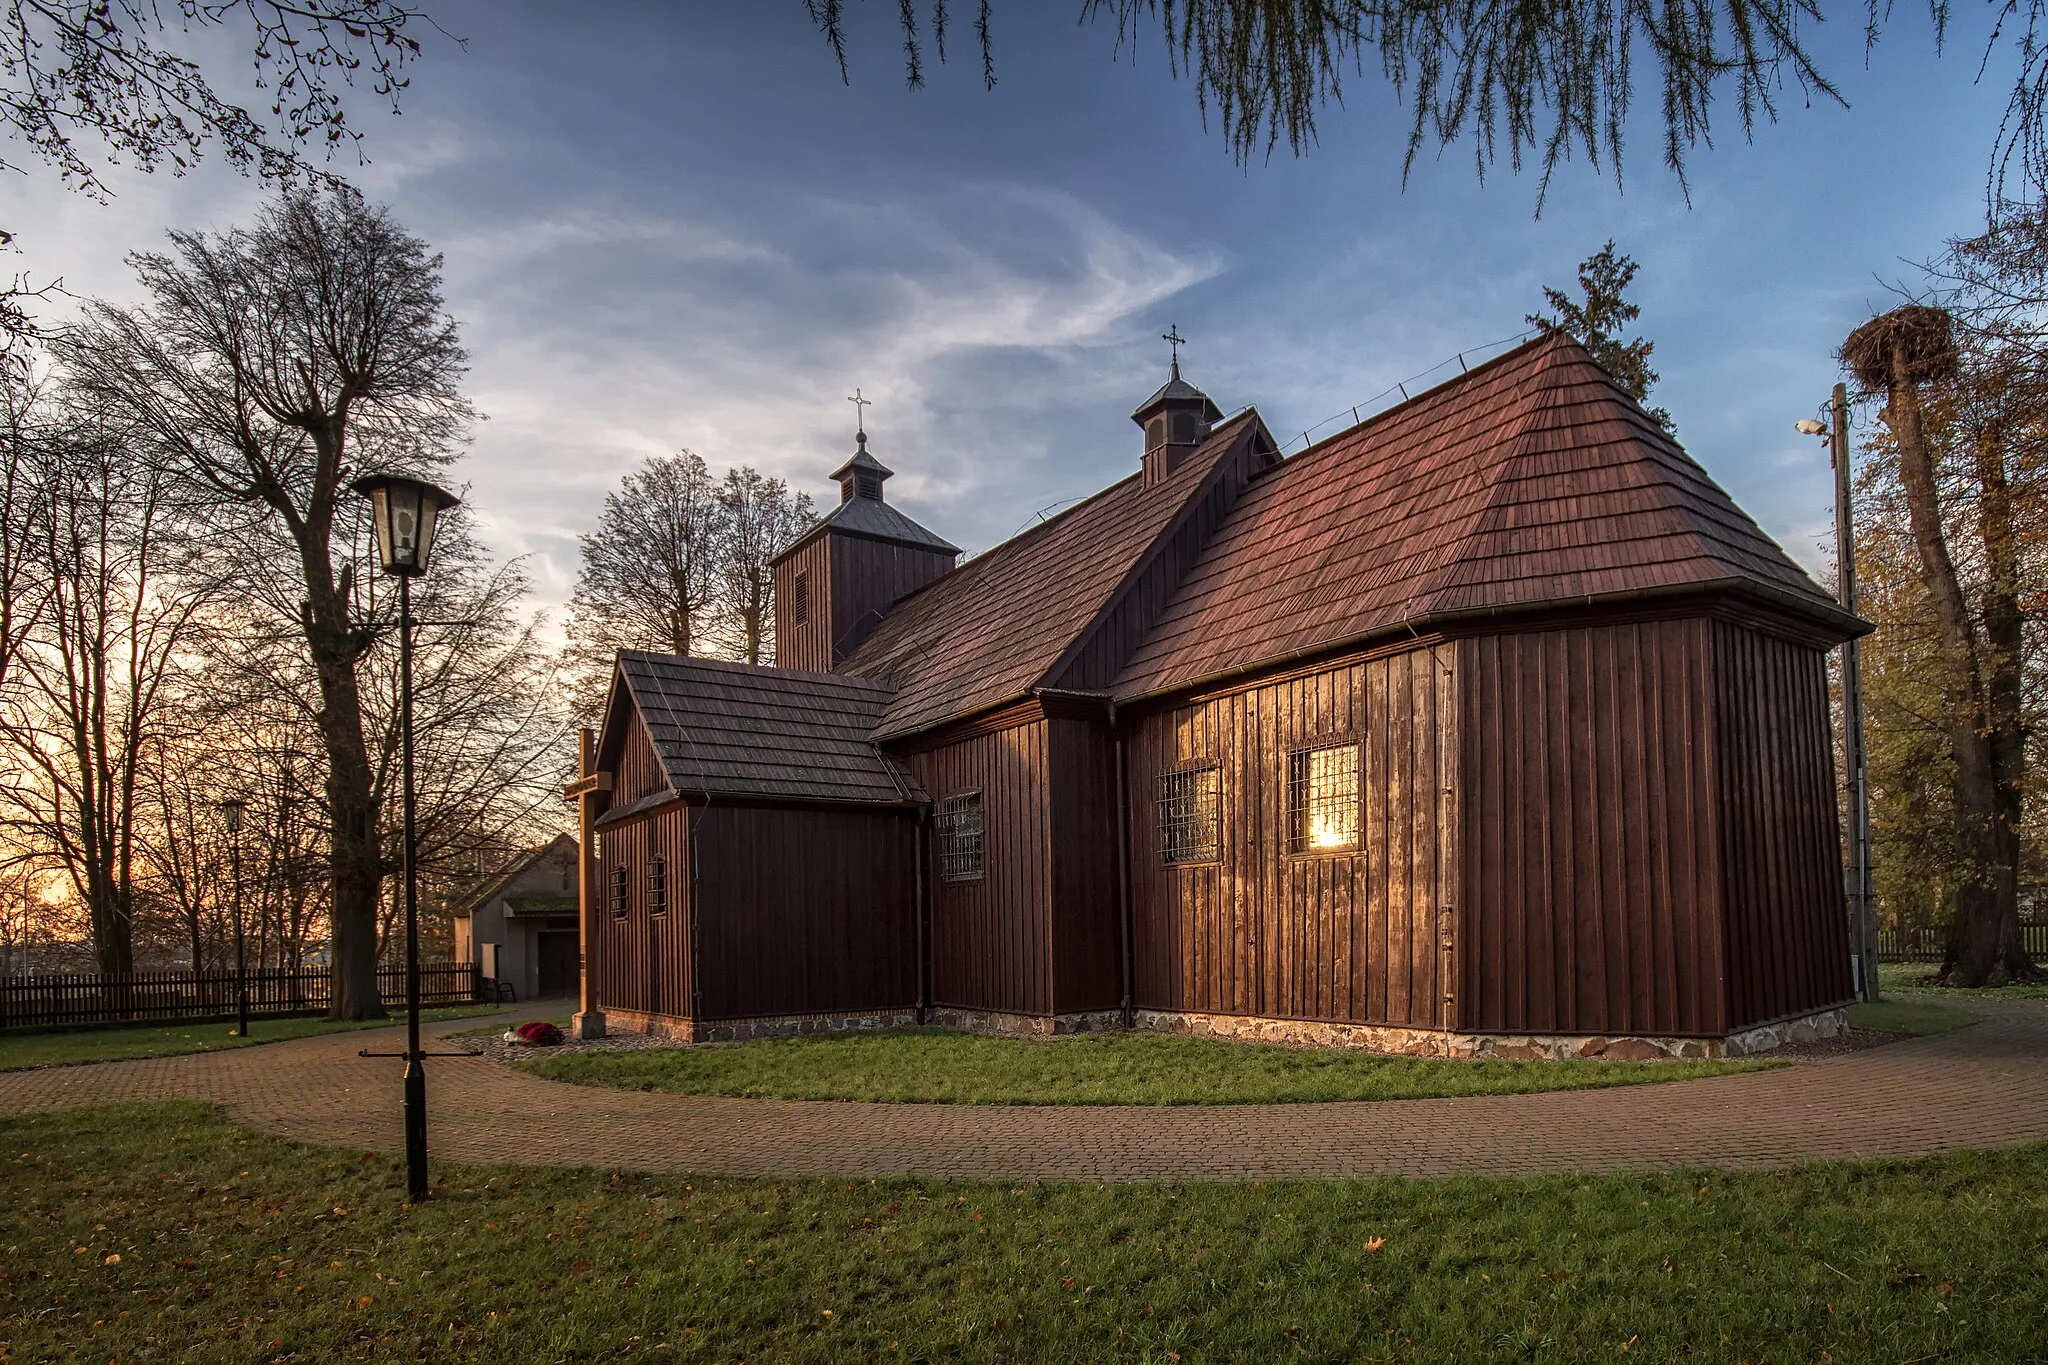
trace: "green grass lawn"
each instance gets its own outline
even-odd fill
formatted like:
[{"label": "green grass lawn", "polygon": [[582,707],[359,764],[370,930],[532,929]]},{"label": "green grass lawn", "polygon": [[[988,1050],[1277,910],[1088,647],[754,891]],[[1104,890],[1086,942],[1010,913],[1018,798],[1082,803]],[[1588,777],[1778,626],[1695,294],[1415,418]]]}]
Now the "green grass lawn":
[{"label": "green grass lawn", "polygon": [[391,1156],[298,1146],[237,1129],[183,1102],[0,1119],[0,1153],[11,1197],[0,1202],[0,1331],[10,1360],[444,1362],[608,1360],[1172,1362],[1253,1361],[2041,1361],[2048,1346],[2048,1296],[2037,1291],[2048,1252],[2048,1145],[1898,1163],[1834,1164],[1761,1175],[1703,1171],[1507,1180],[1366,1180],[1138,1185],[716,1180],[541,1169],[436,1167],[436,1198],[409,1209]]},{"label": "green grass lawn", "polygon": [[1923,985],[1939,969],[1932,963],[1886,963],[1879,966],[1879,984],[1881,993],[1909,992],[1916,996],[1930,996],[1960,1000],[1979,999],[2025,999],[2048,1000],[2048,985],[2013,985],[1990,989],[1955,989]]},{"label": "green grass lawn", "polygon": [[[1908,1036],[1922,1036],[1945,1033],[1980,1021],[1979,1015],[1944,1002],[1908,996],[1855,1004],[1849,1008],[1848,1017],[1853,1026]],[[1963,992],[1943,992],[1943,996],[1968,994]]]},{"label": "green grass lawn", "polygon": [[1157,1105],[1365,1100],[1527,1092],[1676,1080],[1777,1065],[1769,1060],[1636,1063],[1599,1061],[1531,1062],[1442,1060],[1143,1033],[1080,1034],[1045,1040],[924,1030],[766,1040],[718,1046],[542,1056],[522,1065],[548,1079],[626,1089],[765,1098],[988,1104]]},{"label": "green grass lawn", "polygon": [[[404,1022],[402,1009],[392,1020],[340,1023],[317,1017],[252,1020],[250,1037],[236,1037],[232,1021],[110,1027],[97,1029],[27,1034],[0,1034],[0,1072],[39,1067],[207,1052],[334,1032],[385,1026]],[[447,1020],[497,1012],[500,1005],[423,1009],[422,1020]]]}]

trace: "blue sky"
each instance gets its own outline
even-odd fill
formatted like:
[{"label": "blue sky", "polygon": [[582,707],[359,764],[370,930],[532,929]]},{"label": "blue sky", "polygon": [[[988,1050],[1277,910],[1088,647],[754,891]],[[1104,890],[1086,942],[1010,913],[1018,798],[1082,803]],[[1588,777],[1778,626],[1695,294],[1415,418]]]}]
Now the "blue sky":
[{"label": "blue sky", "polygon": [[[1088,493],[1136,468],[1140,438],[1127,413],[1163,379],[1167,325],[1186,334],[1185,370],[1228,411],[1254,403],[1283,440],[1457,353],[1522,331],[1524,315],[1610,235],[1642,265],[1634,291],[1683,443],[1754,517],[1816,573],[1828,564],[1832,484],[1822,448],[1791,431],[1837,380],[1833,348],[1943,241],[1982,222],[1986,170],[2010,67],[1996,60],[1978,82],[1982,15],[1966,12],[1939,57],[1923,17],[1903,8],[1866,66],[1858,5],[1811,35],[1851,109],[1782,96],[1781,118],[1744,143],[1731,102],[1717,109],[1716,147],[1695,152],[1690,207],[1660,163],[1655,90],[1640,93],[1623,188],[1581,162],[1560,171],[1539,222],[1536,176],[1498,166],[1479,184],[1468,143],[1399,176],[1408,117],[1375,75],[1354,78],[1311,153],[1239,168],[1199,118],[1191,88],[1170,78],[1153,34],[1118,56],[1109,27],[1073,23],[1078,4],[998,0],[998,87],[984,92],[964,24],[921,92],[904,90],[893,4],[853,3],[850,87],[794,0],[583,5],[435,0],[433,14],[468,47],[432,40],[398,119],[359,104],[372,161],[356,178],[446,255],[447,296],[474,356],[470,390],[486,414],[460,472],[496,550],[528,556],[541,606],[559,606],[574,583],[576,543],[609,488],[642,458],[687,445],[717,466],[748,461],[828,499],[827,473],[851,450],[851,391],[865,391],[873,450],[896,471],[891,499],[970,551],[988,547],[1052,504]],[[262,190],[213,164],[181,180],[116,175],[112,205],[84,201],[41,174],[11,182],[5,212],[28,268],[81,294],[133,298],[124,252],[158,245],[165,227],[221,229],[250,216]]]}]

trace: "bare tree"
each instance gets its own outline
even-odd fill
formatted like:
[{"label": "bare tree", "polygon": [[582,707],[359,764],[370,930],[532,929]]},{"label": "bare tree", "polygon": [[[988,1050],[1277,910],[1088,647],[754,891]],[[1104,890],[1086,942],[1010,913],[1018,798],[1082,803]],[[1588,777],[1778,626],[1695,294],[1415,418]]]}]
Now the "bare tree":
[{"label": "bare tree", "polygon": [[729,471],[718,492],[727,525],[720,561],[720,612],[738,658],[757,667],[773,657],[773,560],[813,523],[815,515],[808,493],[792,495],[783,479],[767,477],[744,465]]},{"label": "bare tree", "polygon": [[[1956,343],[1954,318],[1943,308],[1910,304],[1857,328],[1844,345],[1843,358],[1862,384],[1886,397],[1881,415],[1895,448],[1899,483],[1944,669],[1941,712],[1953,767],[1956,881],[1943,980],[1957,986],[1995,985],[2035,975],[2018,939],[2018,885],[2025,754],[2023,625],[2007,441],[2015,412],[2008,406],[2009,380],[1990,356],[1967,365]],[[1942,489],[1968,483],[1975,542],[1959,542],[1950,532],[1957,508]],[[1960,543],[1976,563],[1975,592],[1967,591],[1955,548]],[[1931,433],[1945,430],[1952,444],[1947,452]]]},{"label": "bare tree", "polygon": [[51,447],[61,439],[60,425],[43,386],[27,373],[0,366],[0,688],[10,680],[13,661],[48,600],[49,578],[37,570],[35,514],[42,491],[41,482],[55,465]]},{"label": "bare tree", "polygon": [[382,467],[432,473],[449,460],[476,414],[458,388],[468,360],[440,295],[440,257],[351,190],[290,194],[265,209],[254,227],[217,235],[172,233],[175,254],[130,257],[151,301],[131,310],[97,302],[61,349],[76,384],[144,430],[193,498],[258,508],[289,537],[300,580],[299,630],[319,688],[331,862],[332,1014],[348,1020],[382,1015],[375,977],[376,898],[384,868],[376,831],[377,810],[355,668],[372,636],[352,614],[353,565],[336,566],[333,541],[337,512],[355,474]]},{"label": "bare tree", "polygon": [[[415,613],[423,622],[415,646],[415,746],[420,870],[428,880],[462,875],[475,865],[477,849],[524,847],[554,836],[565,821],[560,784],[573,763],[573,728],[553,659],[540,636],[542,618],[521,612],[529,584],[518,562],[491,567],[459,508],[437,530],[434,573],[415,585]],[[400,743],[395,594],[364,603],[365,615],[392,644],[366,655],[362,672],[389,863],[398,864]],[[397,894],[387,897],[381,941],[390,944]]]},{"label": "bare tree", "polygon": [[119,974],[133,969],[136,856],[143,766],[181,671],[181,648],[206,595],[204,586],[177,572],[165,473],[136,460],[123,432],[87,418],[54,450],[35,518],[37,569],[49,585],[49,602],[25,637],[13,682],[0,704],[0,731],[14,760],[0,789],[0,820],[63,873],[77,902],[85,907],[100,971]]},{"label": "bare tree", "polygon": [[624,648],[686,654],[704,652],[712,609],[721,586],[720,565],[729,532],[719,486],[701,457],[684,449],[671,456],[655,457],[624,477],[618,490],[607,495],[596,530],[581,537],[582,563],[567,622],[578,712],[589,716],[601,707],[616,652]]},{"label": "bare tree", "polygon": [[[319,163],[346,146],[360,151],[361,133],[348,119],[345,91],[361,83],[394,112],[409,81],[405,70],[422,51],[415,34],[426,20],[417,7],[386,0],[181,0],[173,7],[150,0],[0,0],[0,133],[27,150],[22,160],[0,155],[0,172],[23,172],[27,160],[53,167],[64,182],[96,199],[110,197],[103,166],[120,159],[148,173],[166,165],[180,175],[216,148],[235,169],[270,180],[326,179]],[[219,89],[191,51],[209,30],[239,29],[253,57],[255,87],[269,93],[269,120],[261,119]],[[38,331],[26,303],[40,294],[18,278],[0,293],[0,360]],[[11,238],[0,224],[0,247]]]}]

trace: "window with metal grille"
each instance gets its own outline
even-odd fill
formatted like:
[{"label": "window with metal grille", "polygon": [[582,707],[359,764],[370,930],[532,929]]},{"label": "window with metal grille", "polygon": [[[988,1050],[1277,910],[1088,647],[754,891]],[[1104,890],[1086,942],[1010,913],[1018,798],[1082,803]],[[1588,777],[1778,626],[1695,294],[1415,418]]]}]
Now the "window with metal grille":
[{"label": "window with metal grille", "polygon": [[800,572],[795,576],[792,592],[792,619],[796,625],[803,625],[808,622],[810,607],[810,592],[807,572]]},{"label": "window with metal grille", "polygon": [[1163,861],[1170,864],[1214,861],[1220,854],[1220,776],[1218,767],[1212,766],[1160,775],[1159,815]]},{"label": "window with metal grille", "polygon": [[935,818],[941,879],[953,882],[978,880],[983,876],[984,858],[984,828],[981,793],[975,792],[947,798],[939,803]]},{"label": "window with metal grille", "polygon": [[627,868],[620,866],[613,869],[610,875],[610,904],[613,917],[622,919],[627,916],[629,907],[629,882]]},{"label": "window with metal grille", "polygon": [[1360,820],[1359,775],[1359,745],[1355,740],[1292,751],[1289,757],[1289,805],[1290,851],[1299,855],[1350,850],[1358,845]]},{"label": "window with metal grille", "polygon": [[668,899],[665,870],[665,859],[657,855],[650,862],[648,869],[648,906],[650,915],[664,915],[668,909]]}]

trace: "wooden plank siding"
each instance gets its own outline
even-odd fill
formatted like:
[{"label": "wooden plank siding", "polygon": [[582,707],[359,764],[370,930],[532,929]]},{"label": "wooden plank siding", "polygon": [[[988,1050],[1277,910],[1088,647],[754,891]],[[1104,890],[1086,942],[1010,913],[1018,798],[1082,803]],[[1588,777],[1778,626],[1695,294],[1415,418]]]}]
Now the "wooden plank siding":
[{"label": "wooden plank siding", "polygon": [[984,827],[984,873],[979,880],[950,882],[938,876],[938,839],[931,842],[929,943],[932,1002],[936,1005],[1044,1016],[1053,1011],[1050,847],[1053,842],[1051,787],[1053,722],[1044,718],[907,756],[905,761],[935,804],[968,792],[981,792]]},{"label": "wooden plank siding", "polygon": [[664,765],[637,710],[626,706],[615,758],[608,764],[600,757],[600,766],[613,771],[614,785],[605,809],[621,809],[645,798],[672,790]]},{"label": "wooden plank siding", "polygon": [[1695,618],[1472,637],[1457,645],[1464,744],[1462,756],[1464,902],[1458,918],[1459,1024],[1464,1029],[1497,1033],[1634,1033],[1664,1036],[1715,1035],[1726,1031],[1714,734],[1713,655],[1709,622]]},{"label": "wooden plank siding", "polygon": [[[1438,832],[1447,806],[1441,778],[1455,755],[1455,708],[1447,705],[1449,647],[1419,649],[1248,687],[1135,719],[1128,739],[1136,1005],[1148,1009],[1432,1027],[1440,1023],[1438,908],[1451,902],[1456,869]],[[1298,747],[1347,736],[1360,741],[1360,843],[1354,851],[1295,856],[1287,848],[1288,755]],[[1216,761],[1222,802],[1219,856],[1211,863],[1170,865],[1163,861],[1158,801],[1161,774]]]},{"label": "wooden plank siding", "polygon": [[702,1020],[718,1020],[832,1012],[907,1010],[916,1004],[915,816],[907,811],[724,805],[693,807]]},{"label": "wooden plank siding", "polygon": [[[835,662],[832,649],[832,557],[829,532],[814,535],[775,565],[773,602],[776,667],[815,672],[829,672]],[[807,576],[807,619],[801,626],[795,621],[793,585],[798,574]]]},{"label": "wooden plank siding", "polygon": [[1052,793],[1052,840],[1049,848],[1052,894],[1053,1012],[1061,1015],[1116,1008],[1122,1000],[1122,943],[1117,840],[1116,763],[1114,740],[1105,722],[1057,718],[1049,720]]},{"label": "wooden plank siding", "polygon": [[831,658],[828,667],[835,667],[865,641],[897,601],[955,567],[957,554],[830,530],[821,539],[829,543],[830,564]]},{"label": "wooden plank siding", "polygon": [[1729,1010],[1730,1031],[1845,1003],[1853,997],[1825,657],[1823,651],[1727,621],[1715,621],[1711,634],[1717,695],[1717,755]]},{"label": "wooden plank siding", "polygon": [[[596,862],[604,939],[600,959],[600,998],[604,1006],[681,1018],[690,1017],[691,959],[687,809],[680,802],[624,819],[600,830]],[[657,852],[664,858],[668,911],[663,915],[650,912],[648,868]],[[628,909],[623,917],[615,915],[610,899],[614,870],[624,868],[626,875]]]}]

